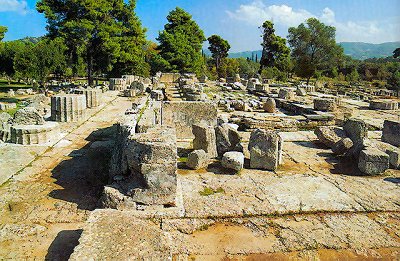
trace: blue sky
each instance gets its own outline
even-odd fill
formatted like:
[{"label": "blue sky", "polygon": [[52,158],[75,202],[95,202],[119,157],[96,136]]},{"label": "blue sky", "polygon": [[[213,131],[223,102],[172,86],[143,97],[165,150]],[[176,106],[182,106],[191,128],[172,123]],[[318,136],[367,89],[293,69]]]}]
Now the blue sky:
[{"label": "blue sky", "polygon": [[[334,25],[337,29],[337,41],[359,41],[375,43],[380,43],[390,41],[400,41],[400,0],[285,0],[154,0],[137,0],[137,13],[143,24],[148,30],[147,35],[148,39],[154,40],[165,23],[168,12],[178,6],[183,8],[190,13],[204,31],[206,35],[219,34],[230,42],[233,52],[260,49],[261,33],[258,27],[264,20],[273,20],[278,34],[285,37],[289,26],[296,26],[309,17],[316,17],[327,24]],[[22,38],[26,36],[40,36],[45,34],[46,22],[42,14],[38,13],[35,9],[36,0],[0,0],[0,24],[9,27],[5,40],[12,40]]]}]

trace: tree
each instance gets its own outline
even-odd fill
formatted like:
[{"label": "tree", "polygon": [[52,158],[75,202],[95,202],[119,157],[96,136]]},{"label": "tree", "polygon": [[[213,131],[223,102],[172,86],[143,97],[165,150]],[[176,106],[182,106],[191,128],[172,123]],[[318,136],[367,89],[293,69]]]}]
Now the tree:
[{"label": "tree", "polygon": [[4,38],[5,34],[8,30],[7,27],[3,26],[0,26],[0,43]]},{"label": "tree", "polygon": [[393,51],[393,55],[394,53],[393,57],[396,58],[400,57],[400,48],[397,48],[397,49]]},{"label": "tree", "polygon": [[343,48],[336,44],[335,37],[336,29],[332,26],[328,26],[322,23],[317,18],[309,18],[306,22],[306,24],[302,23],[297,28],[293,27],[289,28],[288,42],[292,51],[292,57],[295,62],[295,71],[298,76],[307,78],[307,85],[309,82],[310,78],[314,75],[316,70],[325,70],[331,68],[336,65],[338,58],[343,55]]},{"label": "tree", "polygon": [[2,74],[7,78],[9,85],[11,82],[11,80],[15,73],[14,66],[14,59],[17,53],[21,51],[25,47],[26,43],[24,43],[21,41],[10,41],[12,42],[7,42],[3,43],[1,48],[0,51],[0,74]]},{"label": "tree", "polygon": [[63,39],[67,47],[67,52],[70,64],[79,65],[73,68],[76,74],[83,61],[86,68],[89,84],[93,86],[93,78],[94,74],[108,73],[113,72],[145,74],[148,69],[144,60],[145,31],[142,27],[140,22],[134,11],[136,4],[136,0],[131,0],[126,3],[122,0],[65,0],[61,1],[47,0],[40,0],[37,4],[37,10],[45,15],[48,24],[47,28],[49,38],[54,39],[59,37]]},{"label": "tree", "polygon": [[164,30],[159,35],[157,39],[160,44],[158,48],[160,56],[163,60],[162,63],[165,64],[164,70],[174,72],[191,72],[200,74],[203,64],[203,59],[201,54],[202,44],[206,39],[203,32],[192,18],[192,16],[181,8],[178,7],[171,11],[167,17],[168,23],[164,26]]},{"label": "tree", "polygon": [[220,65],[223,60],[227,57],[228,57],[228,53],[230,49],[230,46],[228,42],[219,36],[217,35],[213,35],[208,38],[209,45],[210,45],[208,49],[211,51],[214,62],[216,67],[216,71],[219,72]]},{"label": "tree", "polygon": [[[287,70],[289,61],[290,49],[286,45],[286,40],[276,35],[275,34],[274,24],[270,21],[265,21],[262,26],[263,32],[263,40],[262,44],[261,44],[263,48],[262,52],[262,56],[260,60],[260,68],[259,72],[261,73],[264,67],[276,67],[280,70]],[[257,57],[256,60],[257,63]]]}]

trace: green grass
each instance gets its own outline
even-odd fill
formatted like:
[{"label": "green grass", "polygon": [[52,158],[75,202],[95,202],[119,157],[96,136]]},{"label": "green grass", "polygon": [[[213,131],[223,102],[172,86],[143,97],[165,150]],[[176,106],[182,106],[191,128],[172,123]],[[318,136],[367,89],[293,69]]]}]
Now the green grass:
[{"label": "green grass", "polygon": [[6,88],[4,89],[11,88],[32,88],[32,85],[27,85],[22,83],[14,82],[16,81],[11,81],[9,85],[8,82],[8,81],[4,79],[0,79],[0,88]]},{"label": "green grass", "polygon": [[178,162],[182,163],[186,163],[188,159],[187,157],[180,157],[179,159],[178,157]]},{"label": "green grass", "polygon": [[205,187],[204,190],[199,192],[200,195],[203,196],[208,196],[218,193],[225,193],[224,189],[220,187],[219,188],[215,190],[209,187]]}]

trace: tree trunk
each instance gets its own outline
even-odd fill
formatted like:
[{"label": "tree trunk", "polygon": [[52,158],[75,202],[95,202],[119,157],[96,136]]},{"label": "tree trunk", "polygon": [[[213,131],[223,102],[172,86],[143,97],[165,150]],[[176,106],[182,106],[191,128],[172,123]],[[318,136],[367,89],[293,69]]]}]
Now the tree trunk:
[{"label": "tree trunk", "polygon": [[91,52],[89,49],[88,54],[88,58],[87,56],[88,62],[87,60],[88,70],[88,84],[89,86],[93,86],[93,57]]},{"label": "tree trunk", "polygon": [[308,77],[307,80],[307,85],[309,85],[309,82],[311,77]]}]

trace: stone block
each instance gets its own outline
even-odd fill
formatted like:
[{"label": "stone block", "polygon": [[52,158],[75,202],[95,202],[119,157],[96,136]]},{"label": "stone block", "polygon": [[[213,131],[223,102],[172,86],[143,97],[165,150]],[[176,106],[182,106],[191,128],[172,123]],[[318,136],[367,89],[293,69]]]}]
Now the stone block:
[{"label": "stone block", "polygon": [[244,161],[244,156],[242,152],[238,152],[235,151],[231,152],[227,152],[223,155],[221,163],[224,168],[232,169],[236,171],[241,171],[239,170],[243,169]]},{"label": "stone block", "polygon": [[220,126],[215,127],[216,143],[218,155],[220,157],[222,157],[226,152],[233,151],[243,152],[243,148],[241,144],[241,137],[238,131],[233,127],[229,124],[224,123]]},{"label": "stone block", "polygon": [[194,137],[195,137],[193,141],[193,149],[198,150],[204,150],[207,154],[209,158],[214,158],[218,156],[217,152],[215,131],[213,126],[197,125],[193,125],[192,129]]},{"label": "stone block", "polygon": [[16,103],[0,103],[0,110],[7,111],[5,110],[15,109],[17,107]]},{"label": "stone block", "polygon": [[198,124],[196,125],[217,126],[217,108],[216,104],[209,102],[198,102],[180,101],[175,102],[162,102],[162,125],[170,127],[176,129],[176,134],[178,139],[193,139],[194,137],[192,130],[192,126]]},{"label": "stone block", "polygon": [[278,97],[281,99],[289,100],[293,100],[295,98],[295,94],[293,90],[291,89],[281,88],[279,91]]},{"label": "stone block", "polygon": [[395,100],[387,100],[383,99],[381,100],[374,100],[370,101],[370,105],[369,108],[375,110],[398,110],[399,108],[399,102]]},{"label": "stone block", "polygon": [[127,89],[126,79],[122,78],[111,78],[110,80],[109,78],[110,86],[110,90],[117,91],[122,91],[126,89]]},{"label": "stone block", "polygon": [[382,141],[386,142],[394,146],[399,147],[400,147],[400,121],[395,121],[385,120],[384,122],[384,126],[382,134]]},{"label": "stone block", "polygon": [[346,136],[345,131],[337,127],[329,126],[320,126],[322,127],[317,127],[314,132],[318,138],[320,142],[321,142],[325,145],[330,148],[333,148],[334,145],[342,139],[347,137]]},{"label": "stone block", "polygon": [[250,167],[256,169],[262,169],[274,171],[276,170],[281,161],[282,153],[282,145],[283,141],[277,132],[258,129],[255,129],[251,134],[248,147],[250,154]]},{"label": "stone block", "polygon": [[335,143],[333,147],[332,146],[332,151],[337,155],[341,155],[345,154],[352,148],[353,144],[352,140],[349,138],[344,138]]},{"label": "stone block", "polygon": [[363,140],[368,138],[368,129],[366,124],[363,120],[357,119],[348,119],[345,123],[343,128],[346,133],[347,136],[352,140],[354,144],[363,142]]},{"label": "stone block", "polygon": [[188,154],[187,162],[186,164],[188,168],[195,170],[206,168],[207,168],[209,162],[209,158],[207,154],[204,150],[196,150]]},{"label": "stone block", "polygon": [[20,109],[16,112],[14,116],[13,123],[19,125],[43,125],[45,122],[44,118],[41,115],[34,107],[25,107],[27,108]]},{"label": "stone block", "polygon": [[379,175],[385,172],[389,167],[389,155],[377,149],[373,148],[367,148],[363,150],[362,150],[360,154],[358,166],[361,172],[362,172],[367,175]]},{"label": "stone block", "polygon": [[337,107],[336,103],[334,99],[322,99],[316,98],[318,99],[314,99],[314,109],[318,111],[327,111],[331,112],[336,110],[337,108]]}]

